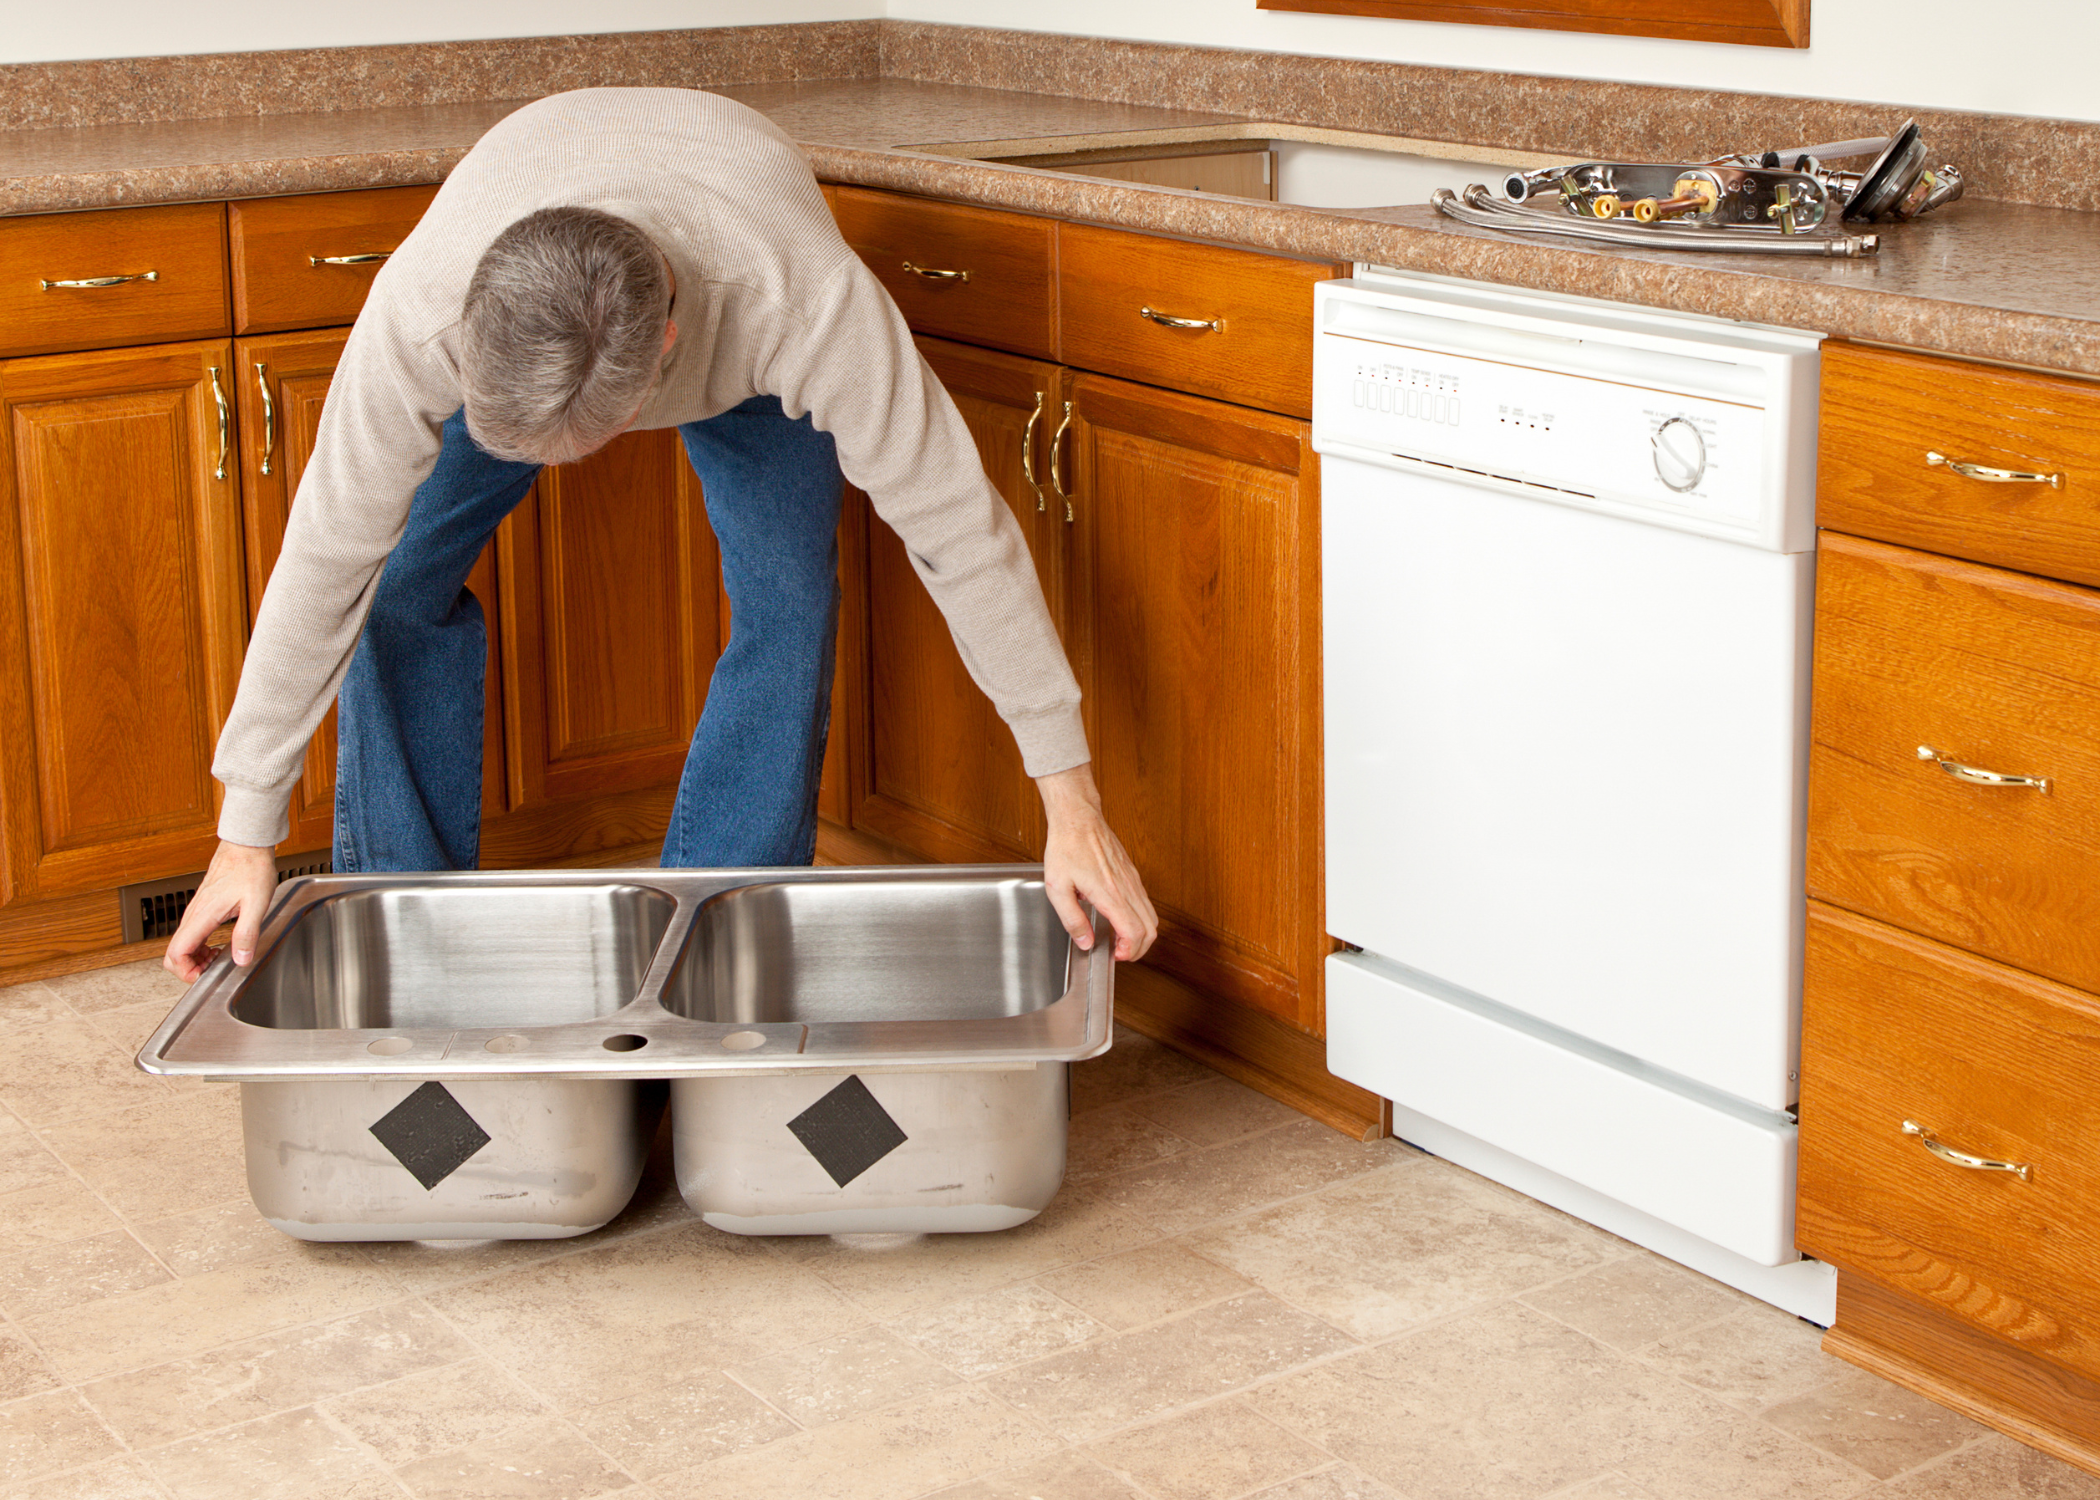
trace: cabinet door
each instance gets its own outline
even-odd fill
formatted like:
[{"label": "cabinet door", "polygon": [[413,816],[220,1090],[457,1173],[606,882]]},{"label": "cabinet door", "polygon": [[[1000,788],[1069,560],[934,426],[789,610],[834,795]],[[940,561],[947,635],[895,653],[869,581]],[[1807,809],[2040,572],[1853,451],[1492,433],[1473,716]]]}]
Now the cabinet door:
[{"label": "cabinet door", "polygon": [[215,741],[236,686],[245,618],[232,426],[233,347],[218,341],[0,362],[0,817],[4,817],[6,899],[46,898],[201,868],[214,847],[218,794],[209,770]]},{"label": "cabinet door", "polygon": [[[866,769],[868,673],[868,545],[871,517],[865,493],[850,485],[844,486],[839,536],[840,618],[829,730],[821,774],[818,804],[819,816],[843,827],[853,827],[858,799],[865,795]],[[723,594],[723,616],[729,615],[726,589]]]},{"label": "cabinet door", "polygon": [[575,800],[643,788],[676,785],[720,644],[718,564],[698,485],[673,429],[628,433],[583,461],[543,471],[531,494],[497,532],[502,621],[506,754],[512,808]]},{"label": "cabinet door", "polygon": [[1319,1025],[1320,910],[1317,490],[1308,427],[1304,422],[1087,374],[1073,381],[1068,483],[1074,507],[1069,636],[1085,693],[1094,766],[1109,821],[1127,846],[1162,917],[1161,938],[1148,962],[1201,989],[1315,1031]]},{"label": "cabinet door", "polygon": [[[248,604],[251,627],[282,544],[289,511],[313,447],[323,405],[348,329],[237,340],[239,443]],[[336,756],[336,714],[333,705],[306,751],[304,773],[291,798],[291,832],[280,853],[327,848],[331,842]],[[490,657],[485,718],[483,816],[503,811],[504,797],[493,544],[482,553],[466,583],[484,608],[489,627]]]},{"label": "cabinet door", "polygon": [[[1010,732],[966,670],[945,620],[915,573],[900,538],[878,520],[872,520],[867,537],[868,722],[865,784],[855,809],[855,825],[932,859],[946,861],[1034,860],[1042,854],[1043,811]],[[1064,523],[1047,484],[1037,486],[1028,473],[1040,477],[1065,372],[1057,366],[923,337],[919,346],[959,407],[974,437],[983,466],[1023,528],[1055,615],[1058,582],[1053,561]]]}]

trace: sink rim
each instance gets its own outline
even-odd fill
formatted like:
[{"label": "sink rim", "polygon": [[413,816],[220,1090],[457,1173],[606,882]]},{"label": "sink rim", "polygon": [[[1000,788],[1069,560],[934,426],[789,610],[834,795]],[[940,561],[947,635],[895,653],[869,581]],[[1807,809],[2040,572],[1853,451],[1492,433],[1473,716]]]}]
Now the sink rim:
[{"label": "sink rim", "polygon": [[[146,1073],[240,1082],[358,1078],[404,1080],[555,1076],[580,1079],[665,1078],[763,1073],[1008,1068],[1082,1060],[1108,1049],[1112,1014],[1113,932],[1105,918],[1093,912],[1095,943],[1088,953],[1068,945],[1065,993],[1043,1009],[1012,1016],[942,1021],[706,1022],[675,1014],[661,1003],[702,902],[740,886],[774,883],[1042,881],[1039,865],[791,867],[704,871],[628,869],[313,876],[285,882],[265,919],[254,965],[242,970],[223,953],[183,996],[136,1055]],[[644,885],[669,892],[678,903],[634,999],[593,1021],[539,1026],[298,1029],[268,1028],[241,1021],[231,1013],[248,979],[309,906],[358,888],[475,884],[502,886]],[[397,1051],[375,1055],[370,1044],[394,1038],[408,1043]],[[607,1037],[642,1038],[626,1051],[607,1051]],[[490,1051],[490,1040],[523,1038],[517,1050]]]},{"label": "sink rim", "polygon": [[[1330,145],[1456,161],[1484,162],[1520,170],[1556,165],[1576,158],[1566,155],[1255,119],[1244,121],[1126,131],[899,145],[895,150],[1039,170],[1022,161],[996,160],[1016,157],[1061,155],[1157,145],[1199,144],[1217,142],[1275,140]],[[1072,169],[1056,169],[1063,175],[1084,175]]]}]

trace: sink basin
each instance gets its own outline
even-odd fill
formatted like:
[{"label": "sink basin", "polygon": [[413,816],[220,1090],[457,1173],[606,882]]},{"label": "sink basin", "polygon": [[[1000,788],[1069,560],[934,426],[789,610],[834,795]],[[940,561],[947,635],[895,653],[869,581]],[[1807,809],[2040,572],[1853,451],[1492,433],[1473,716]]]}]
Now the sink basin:
[{"label": "sink basin", "polygon": [[702,1021],[755,1023],[974,1020],[1024,1015],[1054,1004],[1067,991],[1070,942],[1036,881],[1002,880],[753,884],[713,896],[696,912],[686,958],[663,1000],[668,1011]]},{"label": "sink basin", "polygon": [[[934,154],[1311,207],[1346,208],[1425,202],[1437,187],[1460,189],[1470,182],[1498,183],[1512,170],[1550,165],[1564,158],[1462,144],[1251,120],[1231,125],[1095,135],[939,143],[908,148]],[[1245,155],[1262,158],[1235,174],[1227,162]],[[1212,180],[1236,185],[1213,189]]]},{"label": "sink basin", "polygon": [[316,901],[267,951],[231,1008],[236,1020],[274,1029],[535,1027],[585,1021],[617,1012],[634,999],[678,904],[668,892],[633,884],[546,886],[465,885],[362,889]]}]

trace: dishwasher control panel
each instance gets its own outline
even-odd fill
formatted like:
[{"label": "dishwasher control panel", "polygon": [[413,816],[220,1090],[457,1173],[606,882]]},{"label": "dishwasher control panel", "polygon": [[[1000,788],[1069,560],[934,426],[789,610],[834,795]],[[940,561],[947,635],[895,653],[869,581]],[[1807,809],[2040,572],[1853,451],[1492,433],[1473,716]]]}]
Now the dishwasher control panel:
[{"label": "dishwasher control panel", "polygon": [[1339,337],[1321,341],[1315,361],[1315,415],[1325,439],[1450,466],[1572,495],[1588,495],[1659,512],[1698,517],[1730,532],[1756,530],[1763,496],[1760,475],[1765,416],[1763,407],[1423,349]]},{"label": "dishwasher control panel", "polygon": [[1471,323],[1459,307],[1411,305],[1404,296],[1348,294],[1349,282],[1322,286],[1314,355],[1314,441],[1322,451],[1353,451],[1460,470],[1552,500],[1787,552],[1812,546],[1813,448],[1784,442],[1784,433],[1813,417],[1812,399],[1804,408],[1795,363],[1805,357],[1813,392],[1815,343],[1803,338],[1805,352],[1733,345],[1723,333],[1705,341],[1684,336],[1672,327],[1590,325],[1554,306],[1555,320],[1532,316]]}]

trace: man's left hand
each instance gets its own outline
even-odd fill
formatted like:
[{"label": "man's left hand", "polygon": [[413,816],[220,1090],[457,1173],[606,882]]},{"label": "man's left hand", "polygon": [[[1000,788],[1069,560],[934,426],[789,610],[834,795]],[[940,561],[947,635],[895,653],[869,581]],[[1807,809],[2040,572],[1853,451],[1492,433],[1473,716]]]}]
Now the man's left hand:
[{"label": "man's left hand", "polygon": [[1089,764],[1084,764],[1037,779],[1048,817],[1048,836],[1044,855],[1045,883],[1050,900],[1075,944],[1084,951],[1093,947],[1093,930],[1079,903],[1083,897],[1108,919],[1116,934],[1114,957],[1127,961],[1142,957],[1157,937],[1158,917],[1130,858],[1104,818]]}]

